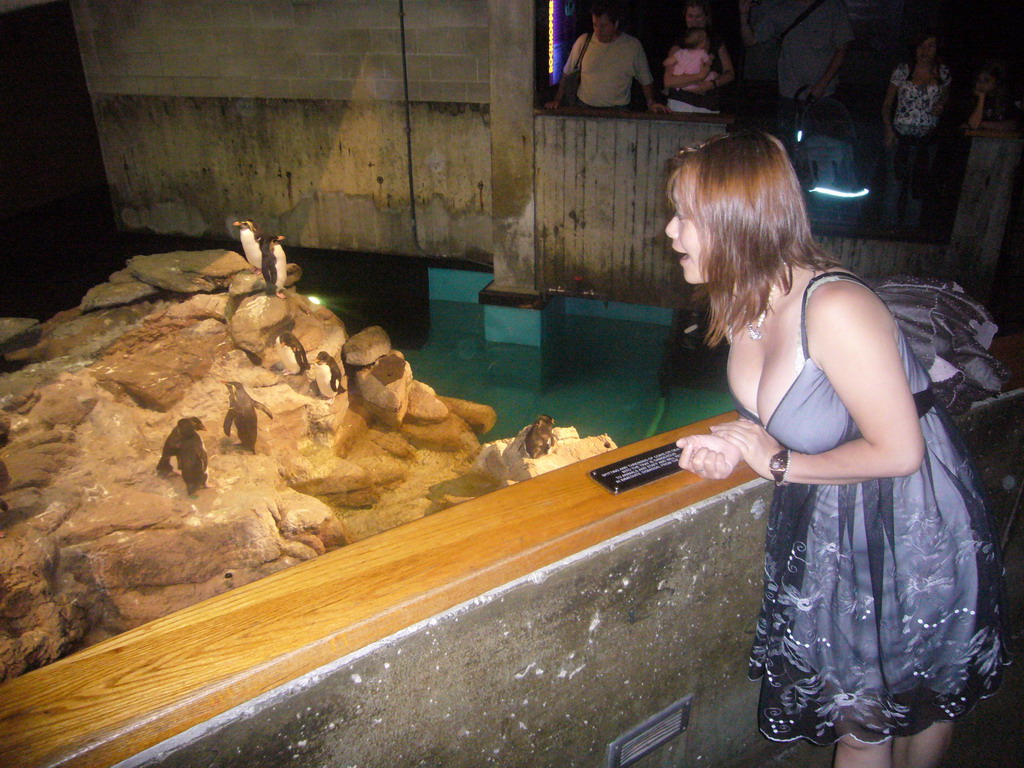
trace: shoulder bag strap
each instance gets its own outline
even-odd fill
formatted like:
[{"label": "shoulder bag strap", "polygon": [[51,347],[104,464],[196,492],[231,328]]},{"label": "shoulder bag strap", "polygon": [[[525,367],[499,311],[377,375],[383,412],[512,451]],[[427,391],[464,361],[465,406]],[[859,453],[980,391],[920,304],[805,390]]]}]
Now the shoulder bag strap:
[{"label": "shoulder bag strap", "polygon": [[582,62],[590,42],[593,33],[589,33],[587,38],[574,65],[573,70],[574,73],[581,73],[581,68]]},{"label": "shoulder bag strap", "polygon": [[781,42],[784,37],[807,18],[812,12],[825,2],[825,0],[816,0],[798,15],[790,25],[778,36],[778,40]]}]

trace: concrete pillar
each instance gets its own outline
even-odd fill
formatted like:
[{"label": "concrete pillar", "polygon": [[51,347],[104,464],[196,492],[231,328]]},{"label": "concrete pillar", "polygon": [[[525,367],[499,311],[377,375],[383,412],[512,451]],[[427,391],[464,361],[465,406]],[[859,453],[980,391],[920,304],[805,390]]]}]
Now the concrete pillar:
[{"label": "concrete pillar", "polygon": [[534,82],[534,0],[488,0],[490,61],[491,175],[494,279],[494,288],[510,292],[532,293],[535,289],[534,185],[533,180],[534,152],[533,122]]}]

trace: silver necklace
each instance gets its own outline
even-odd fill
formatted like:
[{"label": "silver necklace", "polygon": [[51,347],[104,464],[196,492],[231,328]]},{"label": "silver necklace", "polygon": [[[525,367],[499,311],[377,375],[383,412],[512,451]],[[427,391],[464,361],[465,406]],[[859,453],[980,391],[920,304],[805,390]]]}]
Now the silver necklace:
[{"label": "silver necklace", "polygon": [[755,324],[747,323],[746,327],[748,335],[751,340],[757,341],[763,338],[763,334],[760,330],[765,320],[768,311],[772,306],[777,295],[777,290],[774,284],[770,290],[766,307],[759,315]]}]

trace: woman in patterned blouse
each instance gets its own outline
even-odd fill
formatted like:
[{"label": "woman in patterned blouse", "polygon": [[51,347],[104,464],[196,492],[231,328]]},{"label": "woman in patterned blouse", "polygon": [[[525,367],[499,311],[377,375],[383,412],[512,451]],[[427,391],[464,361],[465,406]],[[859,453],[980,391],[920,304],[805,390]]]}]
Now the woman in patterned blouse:
[{"label": "woman in patterned blouse", "polygon": [[906,60],[893,70],[882,108],[882,117],[885,133],[886,185],[883,207],[883,222],[890,225],[900,223],[915,228],[920,220],[923,196],[928,187],[928,179],[935,149],[935,130],[947,101],[950,74],[939,58],[937,37],[931,33],[923,32],[912,41]]}]

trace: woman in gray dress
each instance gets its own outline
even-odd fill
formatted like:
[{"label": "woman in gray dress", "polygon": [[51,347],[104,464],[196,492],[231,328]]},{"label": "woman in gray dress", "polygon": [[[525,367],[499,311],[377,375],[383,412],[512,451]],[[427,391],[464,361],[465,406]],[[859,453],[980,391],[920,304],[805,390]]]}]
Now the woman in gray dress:
[{"label": "woman in gray dress", "polygon": [[713,139],[698,149],[681,152],[669,189],[677,213],[665,228],[689,283],[705,284],[711,305],[710,344],[729,339],[728,380],[742,418],[714,429],[724,448],[716,450],[705,441],[682,439],[681,466],[709,479],[728,476],[740,456],[757,474],[777,482],[767,532],[764,597],[750,663],[751,676],[762,680],[759,727],[772,740],[836,744],[834,766],[936,767],[952,736],[953,722],[998,688],[1004,662],[1001,566],[994,527],[977,475],[953,422],[934,398],[928,378],[882,300],[813,243],[799,186],[782,145],[767,133],[745,132]]}]

